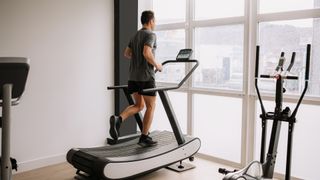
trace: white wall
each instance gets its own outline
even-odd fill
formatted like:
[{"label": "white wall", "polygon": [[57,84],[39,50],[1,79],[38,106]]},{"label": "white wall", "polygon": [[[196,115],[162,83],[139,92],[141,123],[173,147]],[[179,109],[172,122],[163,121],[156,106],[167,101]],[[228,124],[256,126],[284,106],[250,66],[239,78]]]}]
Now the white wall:
[{"label": "white wall", "polygon": [[113,92],[107,92],[106,87],[113,84],[113,0],[15,0],[0,0],[0,56],[21,56],[31,58],[31,67],[25,94],[20,105],[14,108],[13,112],[12,133],[12,146],[11,155],[18,160],[20,167],[19,172],[59,162],[65,161],[65,156],[70,147],[86,147],[103,145],[106,137],[108,128],[107,118],[113,111]]}]

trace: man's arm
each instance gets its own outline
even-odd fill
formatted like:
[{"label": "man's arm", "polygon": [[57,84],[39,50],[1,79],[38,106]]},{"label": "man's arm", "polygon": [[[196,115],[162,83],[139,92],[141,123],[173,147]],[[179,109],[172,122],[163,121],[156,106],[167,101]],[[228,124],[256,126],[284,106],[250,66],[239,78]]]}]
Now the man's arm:
[{"label": "man's arm", "polygon": [[144,45],[143,51],[143,55],[149,64],[153,65],[156,69],[160,71],[162,70],[162,66],[161,64],[157,64],[155,60],[155,58],[152,52],[152,48],[150,46]]},{"label": "man's arm", "polygon": [[124,56],[128,59],[131,59],[132,57],[132,52],[131,48],[127,47],[126,48],[124,52]]}]

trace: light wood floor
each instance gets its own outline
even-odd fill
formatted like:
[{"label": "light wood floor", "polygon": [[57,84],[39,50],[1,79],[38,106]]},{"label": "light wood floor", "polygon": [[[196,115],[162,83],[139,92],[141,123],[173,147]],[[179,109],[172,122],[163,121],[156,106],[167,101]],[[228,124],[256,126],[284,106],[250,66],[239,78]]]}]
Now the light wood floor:
[{"label": "light wood floor", "polygon": [[[187,180],[213,180],[222,179],[223,176],[218,173],[218,169],[221,165],[196,157],[192,164],[196,165],[196,168],[191,170],[180,173],[175,172],[167,169],[161,169],[157,171],[142,177],[136,179],[141,180],[182,180],[180,179]],[[54,165],[34,170],[26,172],[15,174],[13,179],[16,180],[73,180],[76,170],[72,166],[67,163],[62,163],[60,164]]]}]

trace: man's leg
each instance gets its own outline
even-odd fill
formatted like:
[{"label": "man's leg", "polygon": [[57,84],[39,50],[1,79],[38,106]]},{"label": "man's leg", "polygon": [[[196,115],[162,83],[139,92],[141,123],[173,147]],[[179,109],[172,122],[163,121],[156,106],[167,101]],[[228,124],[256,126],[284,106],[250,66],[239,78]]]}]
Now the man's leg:
[{"label": "man's leg", "polygon": [[150,127],[151,127],[152,122],[154,114],[155,108],[156,96],[145,96],[144,94],[143,98],[145,102],[146,106],[146,110],[144,115],[143,124],[143,129],[142,134],[147,135],[148,135]]},{"label": "man's leg", "polygon": [[146,147],[148,147],[153,146],[157,144],[157,142],[152,140],[152,138],[148,136],[149,130],[151,126],[154,114],[155,108],[156,96],[148,96],[144,95],[143,98],[145,102],[146,106],[146,111],[144,115],[143,124],[143,130],[141,136],[139,140],[139,145]]},{"label": "man's leg", "polygon": [[144,106],[144,101],[143,96],[137,93],[133,93],[133,95],[132,95],[135,101],[135,104],[133,105],[128,106],[120,115],[121,116],[111,116],[110,119],[110,128],[109,132],[112,138],[116,140],[118,139],[119,135],[119,131],[121,123],[129,117],[143,110]]},{"label": "man's leg", "polygon": [[122,120],[123,121],[127,119],[129,117],[143,110],[144,106],[144,101],[143,96],[137,93],[133,93],[132,95],[135,101],[135,104],[133,105],[128,106],[120,115],[120,116]]}]

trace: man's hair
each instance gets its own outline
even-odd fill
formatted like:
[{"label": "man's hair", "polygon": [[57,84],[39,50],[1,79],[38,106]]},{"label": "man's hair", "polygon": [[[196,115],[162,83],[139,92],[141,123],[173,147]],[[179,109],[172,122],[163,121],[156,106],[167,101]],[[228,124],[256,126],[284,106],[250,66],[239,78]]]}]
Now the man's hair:
[{"label": "man's hair", "polygon": [[141,17],[141,21],[142,25],[149,23],[150,21],[154,19],[154,12],[149,10],[147,11],[143,11]]}]

